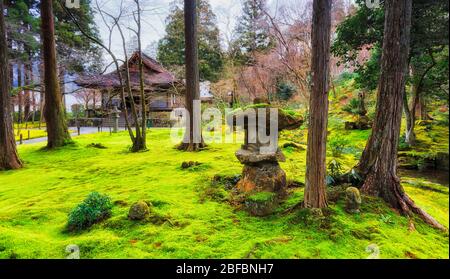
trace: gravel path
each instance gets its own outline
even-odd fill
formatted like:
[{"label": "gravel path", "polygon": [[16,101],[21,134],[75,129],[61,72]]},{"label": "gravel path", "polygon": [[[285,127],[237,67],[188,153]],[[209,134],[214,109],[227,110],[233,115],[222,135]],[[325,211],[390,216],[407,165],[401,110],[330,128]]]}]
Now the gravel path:
[{"label": "gravel path", "polygon": [[[96,127],[81,127],[80,132],[81,135],[86,134],[93,134],[98,132],[98,128]],[[28,140],[23,140],[23,144],[29,144],[43,142],[47,141],[47,137],[39,137],[41,138],[36,138]],[[69,127],[69,130],[75,131],[78,129],[75,127]],[[77,132],[75,132],[70,135],[73,137],[74,137],[78,136]],[[105,131],[105,128],[102,130]],[[19,142],[16,143],[19,144]]]}]

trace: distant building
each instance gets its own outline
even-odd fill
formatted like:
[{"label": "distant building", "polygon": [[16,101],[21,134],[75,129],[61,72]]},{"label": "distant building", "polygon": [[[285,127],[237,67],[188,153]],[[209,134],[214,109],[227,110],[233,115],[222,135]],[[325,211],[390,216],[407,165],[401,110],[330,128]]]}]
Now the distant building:
[{"label": "distant building", "polygon": [[[165,112],[165,118],[175,108],[183,106],[185,86],[182,81],[178,80],[175,75],[167,70],[155,60],[143,53],[142,58],[144,69],[144,89],[146,98],[148,103],[147,112],[149,120],[154,117],[154,113]],[[117,70],[107,74],[90,76],[82,76],[74,82],[80,87],[98,90],[101,94],[101,108],[105,115],[115,106],[122,111],[120,124],[124,125],[125,109],[126,108],[131,115],[131,97],[125,89],[125,104],[122,100],[121,95],[121,87]],[[137,105],[138,115],[142,115],[140,92],[139,59],[139,52],[134,52],[128,61],[130,72],[130,81],[134,100]],[[125,68],[123,64],[119,69],[125,74]]]},{"label": "distant building", "polygon": [[214,96],[211,91],[211,82],[209,81],[203,81],[205,82],[200,82],[200,98],[202,102],[205,102],[212,103],[214,99]]}]

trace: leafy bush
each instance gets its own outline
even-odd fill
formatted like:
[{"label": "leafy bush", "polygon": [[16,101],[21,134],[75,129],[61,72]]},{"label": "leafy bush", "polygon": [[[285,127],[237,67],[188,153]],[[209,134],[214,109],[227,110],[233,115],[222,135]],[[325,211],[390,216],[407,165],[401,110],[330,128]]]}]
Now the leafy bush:
[{"label": "leafy bush", "polygon": [[276,94],[278,99],[285,101],[287,101],[292,98],[292,97],[295,93],[297,90],[297,88],[293,85],[289,83],[285,82],[280,82],[278,83],[277,84],[277,90]]},{"label": "leafy bush", "polygon": [[346,106],[344,106],[342,110],[352,114],[357,115],[361,113],[360,107],[360,100],[357,98],[352,98]]},{"label": "leafy bush", "polygon": [[344,72],[341,74],[340,74],[336,81],[337,84],[340,84],[351,81],[357,77],[357,75],[356,73]]},{"label": "leafy bush", "polygon": [[329,147],[334,158],[335,157],[340,157],[343,153],[346,147],[347,148],[349,144],[349,142],[347,139],[339,137],[334,137],[330,139],[328,143],[328,147]]},{"label": "leafy bush", "polygon": [[79,231],[88,228],[94,224],[99,222],[111,216],[111,212],[112,204],[110,198],[106,195],[102,195],[97,192],[91,192],[88,196],[83,202],[79,204],[69,213],[67,226],[69,231]]},{"label": "leafy bush", "polygon": [[405,142],[405,138],[406,137],[402,136],[399,138],[399,142],[398,147],[399,151],[404,151],[411,150],[411,148],[409,144]]},{"label": "leafy bush", "polygon": [[342,164],[337,160],[333,159],[328,165],[327,167],[329,175],[330,176],[334,179],[332,180],[334,180],[342,175]]}]

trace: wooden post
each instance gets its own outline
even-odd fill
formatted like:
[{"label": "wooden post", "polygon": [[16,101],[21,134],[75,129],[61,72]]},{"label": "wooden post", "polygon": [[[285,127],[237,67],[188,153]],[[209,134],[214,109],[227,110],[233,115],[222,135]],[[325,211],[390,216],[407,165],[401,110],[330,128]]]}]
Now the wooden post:
[{"label": "wooden post", "polygon": [[20,134],[20,139],[19,140],[20,144],[23,144],[23,134]]},{"label": "wooden post", "polygon": [[28,130],[28,140],[30,140],[30,130]]}]

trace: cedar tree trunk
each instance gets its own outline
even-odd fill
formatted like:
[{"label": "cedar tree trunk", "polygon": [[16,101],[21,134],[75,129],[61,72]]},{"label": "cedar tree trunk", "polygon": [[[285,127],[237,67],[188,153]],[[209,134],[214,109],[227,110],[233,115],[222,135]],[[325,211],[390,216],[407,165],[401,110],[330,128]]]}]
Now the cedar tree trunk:
[{"label": "cedar tree trunk", "polygon": [[17,153],[14,134],[13,132],[11,112],[10,84],[9,77],[9,68],[7,55],[8,49],[7,51],[6,32],[3,12],[4,10],[3,1],[0,1],[0,170],[7,169],[16,169],[21,167],[22,165]]},{"label": "cedar tree trunk", "polygon": [[327,129],[328,107],[329,75],[330,45],[331,13],[331,0],[314,0],[313,7],[312,38],[312,86],[310,99],[309,116],[309,122],[306,167],[306,183],[304,199],[304,205],[308,208],[323,208],[327,206],[326,187],[326,149]]},{"label": "cedar tree trunk", "polygon": [[397,175],[397,155],[405,87],[407,72],[410,38],[411,18],[412,0],[385,0],[385,23],[381,64],[381,73],[378,88],[376,114],[371,135],[357,167],[365,181],[361,189],[363,193],[382,198],[392,207],[408,215],[414,212],[429,224],[441,229],[446,229],[417,206],[406,194]]},{"label": "cedar tree trunk", "polygon": [[[189,120],[186,124],[186,132],[184,136],[184,141],[177,147],[181,150],[190,151],[197,151],[205,146],[201,137],[201,122],[200,115],[194,115],[194,108],[193,103],[200,100],[199,76],[198,59],[198,51],[197,8],[197,0],[184,0],[184,7],[185,33],[185,42],[186,46],[185,50],[186,68],[186,109],[189,114]],[[200,135],[200,142],[195,142],[195,134]],[[193,130],[197,127],[197,131]]]},{"label": "cedar tree trunk", "polygon": [[54,24],[52,0],[41,0],[41,34],[43,46],[44,70],[45,98],[45,102],[44,113],[47,126],[47,131],[48,137],[47,148],[53,148],[62,146],[71,140],[65,121],[64,110],[62,104],[62,99],[57,71],[56,52],[54,32]]}]

